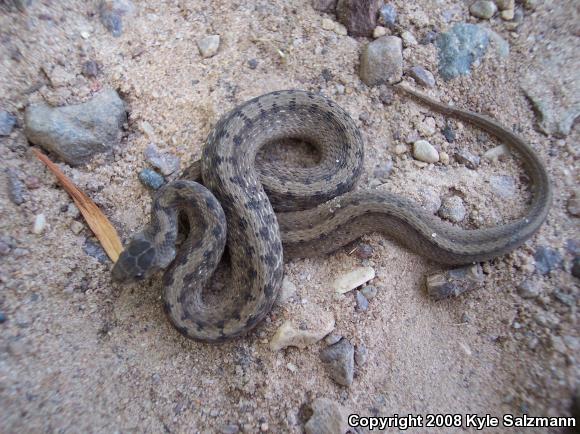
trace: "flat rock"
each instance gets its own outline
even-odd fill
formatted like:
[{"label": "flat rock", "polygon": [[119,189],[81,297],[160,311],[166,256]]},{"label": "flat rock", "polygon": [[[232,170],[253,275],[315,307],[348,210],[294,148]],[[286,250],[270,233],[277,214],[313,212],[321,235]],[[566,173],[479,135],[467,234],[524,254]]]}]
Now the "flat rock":
[{"label": "flat rock", "polygon": [[407,71],[411,77],[420,85],[426,87],[431,88],[435,86],[435,79],[433,75],[430,71],[426,69],[421,66],[414,66]]},{"label": "flat rock", "polygon": [[353,36],[371,36],[377,22],[377,15],[383,0],[338,0],[336,8],[336,15],[340,23],[344,24],[347,29],[349,34]]},{"label": "flat rock", "polygon": [[208,58],[212,57],[216,55],[219,49],[220,43],[220,35],[211,35],[206,37],[202,38],[197,41],[197,45],[200,53],[203,58]]},{"label": "flat rock", "polygon": [[327,372],[332,379],[337,383],[344,386],[349,386],[352,384],[354,376],[354,347],[347,339],[343,338],[337,343],[323,349],[320,353],[320,358],[324,364]]},{"label": "flat rock", "polygon": [[402,42],[400,38],[393,36],[384,36],[371,42],[364,47],[361,53],[359,74],[363,82],[369,86],[374,86],[387,83],[391,84],[401,80],[403,71]]},{"label": "flat rock", "polygon": [[29,141],[57,154],[61,159],[72,165],[77,165],[87,162],[94,154],[108,151],[114,146],[118,144],[122,126],[126,121],[126,113],[123,100],[118,96],[117,92],[111,89],[105,89],[88,101],[82,104],[59,107],[51,107],[44,104],[32,105],[26,108],[24,132]]},{"label": "flat rock", "polygon": [[347,273],[343,274],[336,279],[332,282],[332,287],[336,293],[343,294],[352,290],[362,285],[371,280],[375,277],[375,270],[371,267],[359,267]]},{"label": "flat rock", "polygon": [[306,423],[304,427],[306,434],[344,434],[348,429],[346,413],[345,409],[339,404],[327,398],[318,398],[312,402],[311,407],[312,411],[312,415]]},{"label": "flat rock", "polygon": [[447,32],[437,35],[436,44],[439,54],[439,73],[445,80],[449,80],[461,75],[468,75],[473,64],[481,59],[485,53],[489,44],[489,34],[485,29],[477,25],[465,23],[457,23]]},{"label": "flat rock", "polygon": [[127,0],[102,0],[99,5],[99,16],[101,22],[113,36],[117,37],[121,36],[123,29],[123,18],[134,14],[135,7],[131,1]]}]

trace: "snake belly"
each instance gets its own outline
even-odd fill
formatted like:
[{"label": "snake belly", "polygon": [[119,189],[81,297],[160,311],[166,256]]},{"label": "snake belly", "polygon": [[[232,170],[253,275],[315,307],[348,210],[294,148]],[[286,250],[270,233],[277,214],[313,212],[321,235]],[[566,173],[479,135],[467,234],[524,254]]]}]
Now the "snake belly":
[{"label": "snake belly", "polygon": [[[133,238],[113,268],[113,278],[118,281],[140,280],[164,268],[164,308],[172,324],[186,337],[209,342],[217,342],[243,334],[259,323],[270,310],[278,294],[283,274],[283,258],[309,257],[330,253],[366,233],[381,232],[399,241],[418,253],[442,264],[459,264],[485,260],[504,254],[518,247],[535,233],[545,219],[551,202],[551,188],[545,168],[535,152],[520,138],[485,116],[444,105],[407,88],[398,86],[435,110],[466,120],[496,136],[518,153],[531,180],[532,200],[524,217],[502,226],[475,230],[457,228],[427,213],[410,200],[384,191],[370,190],[352,190],[363,170],[363,143],[360,132],[349,115],[332,101],[322,96],[296,90],[278,91],[255,98],[239,106],[220,119],[206,141],[201,160],[186,171],[184,177],[203,181],[203,185],[189,180],[180,180],[164,186],[154,198],[150,224]],[[256,155],[260,148],[270,143],[289,138],[303,140],[313,145],[321,157],[315,167],[293,168],[264,165],[256,168]],[[222,255],[226,241],[230,257],[231,277],[218,302],[207,303],[204,295]],[[175,249],[179,213],[186,213],[191,232],[179,249]]]}]

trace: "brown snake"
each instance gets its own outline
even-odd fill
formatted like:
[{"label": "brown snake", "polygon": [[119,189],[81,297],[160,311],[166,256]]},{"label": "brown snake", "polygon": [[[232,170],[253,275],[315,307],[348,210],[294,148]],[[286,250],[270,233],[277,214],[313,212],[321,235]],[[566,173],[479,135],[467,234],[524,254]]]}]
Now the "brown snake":
[{"label": "brown snake", "polygon": [[[113,268],[113,280],[122,281],[143,280],[164,267],[164,308],[174,326],[186,337],[214,342],[237,336],[253,328],[270,310],[280,288],[283,275],[283,250],[285,258],[308,257],[330,253],[369,232],[383,232],[431,260],[445,264],[461,264],[487,260],[514,250],[534,234],[546,218],[551,202],[552,191],[545,168],[533,149],[517,136],[493,120],[482,115],[444,105],[399,84],[398,87],[439,112],[468,121],[494,135],[517,152],[531,181],[532,199],[525,215],[509,224],[485,229],[467,230],[455,227],[423,211],[412,201],[385,191],[367,190],[351,191],[363,170],[363,143],[360,133],[350,116],[332,101],[322,96],[296,90],[274,92],[249,100],[222,117],[208,137],[200,163],[194,164],[185,176],[191,179],[201,176],[204,185],[183,179],[167,184],[156,194],[152,207],[150,224],[133,238]],[[289,138],[300,139],[313,145],[321,156],[317,167],[287,168],[264,164],[255,168],[256,154],[263,145]],[[227,290],[222,292],[218,302],[208,303],[204,293],[224,251],[227,240],[232,275]],[[186,214],[189,224],[189,234],[176,253],[179,213]]]}]

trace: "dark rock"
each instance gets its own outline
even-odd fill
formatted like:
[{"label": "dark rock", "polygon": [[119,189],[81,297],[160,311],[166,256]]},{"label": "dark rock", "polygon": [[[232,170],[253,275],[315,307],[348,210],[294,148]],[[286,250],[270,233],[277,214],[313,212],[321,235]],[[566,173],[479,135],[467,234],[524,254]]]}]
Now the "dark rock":
[{"label": "dark rock", "polygon": [[455,140],[455,132],[448,123],[442,130],[442,134],[443,134],[445,138],[448,143],[453,143]]},{"label": "dark rock", "polygon": [[431,88],[435,86],[435,79],[432,73],[421,66],[415,66],[409,69],[409,75],[414,78],[417,83],[425,87]]},{"label": "dark rock", "polygon": [[97,76],[99,72],[99,68],[97,62],[91,60],[83,63],[82,68],[82,73],[85,77],[90,78],[98,77]]},{"label": "dark rock", "polygon": [[467,168],[471,169],[475,169],[479,166],[480,162],[480,158],[472,153],[465,149],[461,149],[455,154],[455,158],[460,164],[464,164]]},{"label": "dark rock", "polygon": [[355,291],[355,297],[357,308],[358,311],[362,312],[367,311],[369,306],[368,301],[363,294],[359,291]]},{"label": "dark rock", "polygon": [[337,0],[312,0],[312,5],[313,9],[314,9],[321,12],[328,12],[326,13],[332,12],[336,9]]},{"label": "dark rock", "polygon": [[385,36],[367,44],[363,49],[361,53],[359,74],[363,82],[369,86],[373,86],[387,83],[390,84],[400,81],[402,77],[402,65],[403,61],[402,52],[402,42],[400,38],[393,36]]},{"label": "dark rock", "polygon": [[562,257],[558,251],[552,248],[544,246],[539,246],[535,251],[534,255],[536,270],[539,274],[546,275],[557,269],[562,267]]},{"label": "dark rock", "polygon": [[350,35],[355,36],[365,36],[370,37],[376,25],[378,10],[383,0],[338,0],[336,8],[336,14],[339,22],[345,25]]},{"label": "dark rock", "polygon": [[306,434],[330,434],[345,433],[348,428],[346,421],[346,412],[339,404],[326,398],[318,398],[311,404],[311,415],[304,427]]},{"label": "dark rock", "polygon": [[4,110],[0,110],[0,136],[6,136],[10,135],[13,130],[15,125],[16,125],[17,121],[16,117]]},{"label": "dark rock", "polygon": [[257,59],[251,59],[248,61],[248,65],[250,69],[255,70],[257,68],[258,64],[258,63]]},{"label": "dark rock", "polygon": [[158,174],[158,173],[151,169],[146,168],[141,171],[138,176],[141,182],[146,186],[154,190],[158,189],[165,184],[165,180],[162,175]]},{"label": "dark rock", "polygon": [[16,170],[9,167],[6,171],[8,183],[8,195],[11,201],[16,205],[20,205],[25,202],[25,186],[20,179]]},{"label": "dark rock", "polygon": [[487,31],[478,25],[463,23],[458,23],[452,27],[450,31],[439,34],[436,40],[436,44],[439,51],[439,74],[446,80],[452,79],[460,75],[468,75],[472,64],[481,59],[485,53],[489,44],[489,36]]},{"label": "dark rock", "polygon": [[352,383],[354,375],[354,347],[347,339],[343,338],[337,343],[324,349],[320,353],[320,357],[330,377],[337,383],[344,386],[350,386]]},{"label": "dark rock", "polygon": [[94,154],[107,151],[119,143],[119,138],[121,127],[126,121],[126,113],[123,101],[113,89],[105,89],[88,101],[82,104],[59,107],[52,107],[42,104],[29,106],[26,110],[25,117],[25,134],[32,143],[39,145],[56,154],[65,161],[72,165],[82,164],[89,160]]},{"label": "dark rock", "polygon": [[86,254],[98,260],[99,263],[104,264],[108,263],[108,257],[101,245],[97,242],[87,237],[83,246],[83,249]]},{"label": "dark rock", "polygon": [[332,72],[327,68],[324,68],[321,73],[323,79],[328,82],[329,80],[330,82],[333,78]]},{"label": "dark rock", "polygon": [[572,267],[571,272],[572,275],[577,278],[580,278],[580,257],[578,256],[574,258]]},{"label": "dark rock", "polygon": [[369,259],[373,254],[373,247],[367,244],[361,244],[359,245],[358,245],[355,251],[355,254],[358,258],[363,259]]},{"label": "dark rock", "polygon": [[484,283],[483,271],[480,264],[465,266],[431,274],[426,277],[426,286],[429,297],[436,301],[452,297],[456,297],[468,290],[473,290],[482,287]]},{"label": "dark rock", "polygon": [[390,4],[386,4],[379,8],[379,20],[384,26],[389,27],[394,27],[396,23],[397,19],[397,14],[396,10],[394,6]]},{"label": "dark rock", "polygon": [[127,0],[102,0],[99,5],[99,14],[101,22],[111,33],[113,36],[117,37],[121,36],[123,29],[123,17],[132,15],[135,8],[131,1]]},{"label": "dark rock", "polygon": [[438,33],[435,31],[429,31],[421,38],[420,43],[422,45],[427,45],[432,43],[436,40]]},{"label": "dark rock", "polygon": [[0,312],[0,324],[6,323],[7,319],[6,315],[2,312]]}]

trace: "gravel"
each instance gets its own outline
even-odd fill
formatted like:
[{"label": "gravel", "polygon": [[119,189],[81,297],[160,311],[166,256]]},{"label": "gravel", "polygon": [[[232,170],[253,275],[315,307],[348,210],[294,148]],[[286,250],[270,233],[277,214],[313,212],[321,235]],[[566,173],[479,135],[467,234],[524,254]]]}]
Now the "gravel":
[{"label": "gravel", "polygon": [[386,83],[391,84],[400,81],[402,77],[403,67],[402,46],[402,42],[400,38],[393,36],[385,36],[371,42],[364,47],[361,54],[359,74],[363,82],[369,86],[374,86]]},{"label": "gravel", "polygon": [[323,349],[320,353],[320,358],[324,364],[326,370],[330,377],[337,383],[344,386],[349,386],[352,384],[354,376],[354,347],[347,339],[343,338],[337,343]]}]

